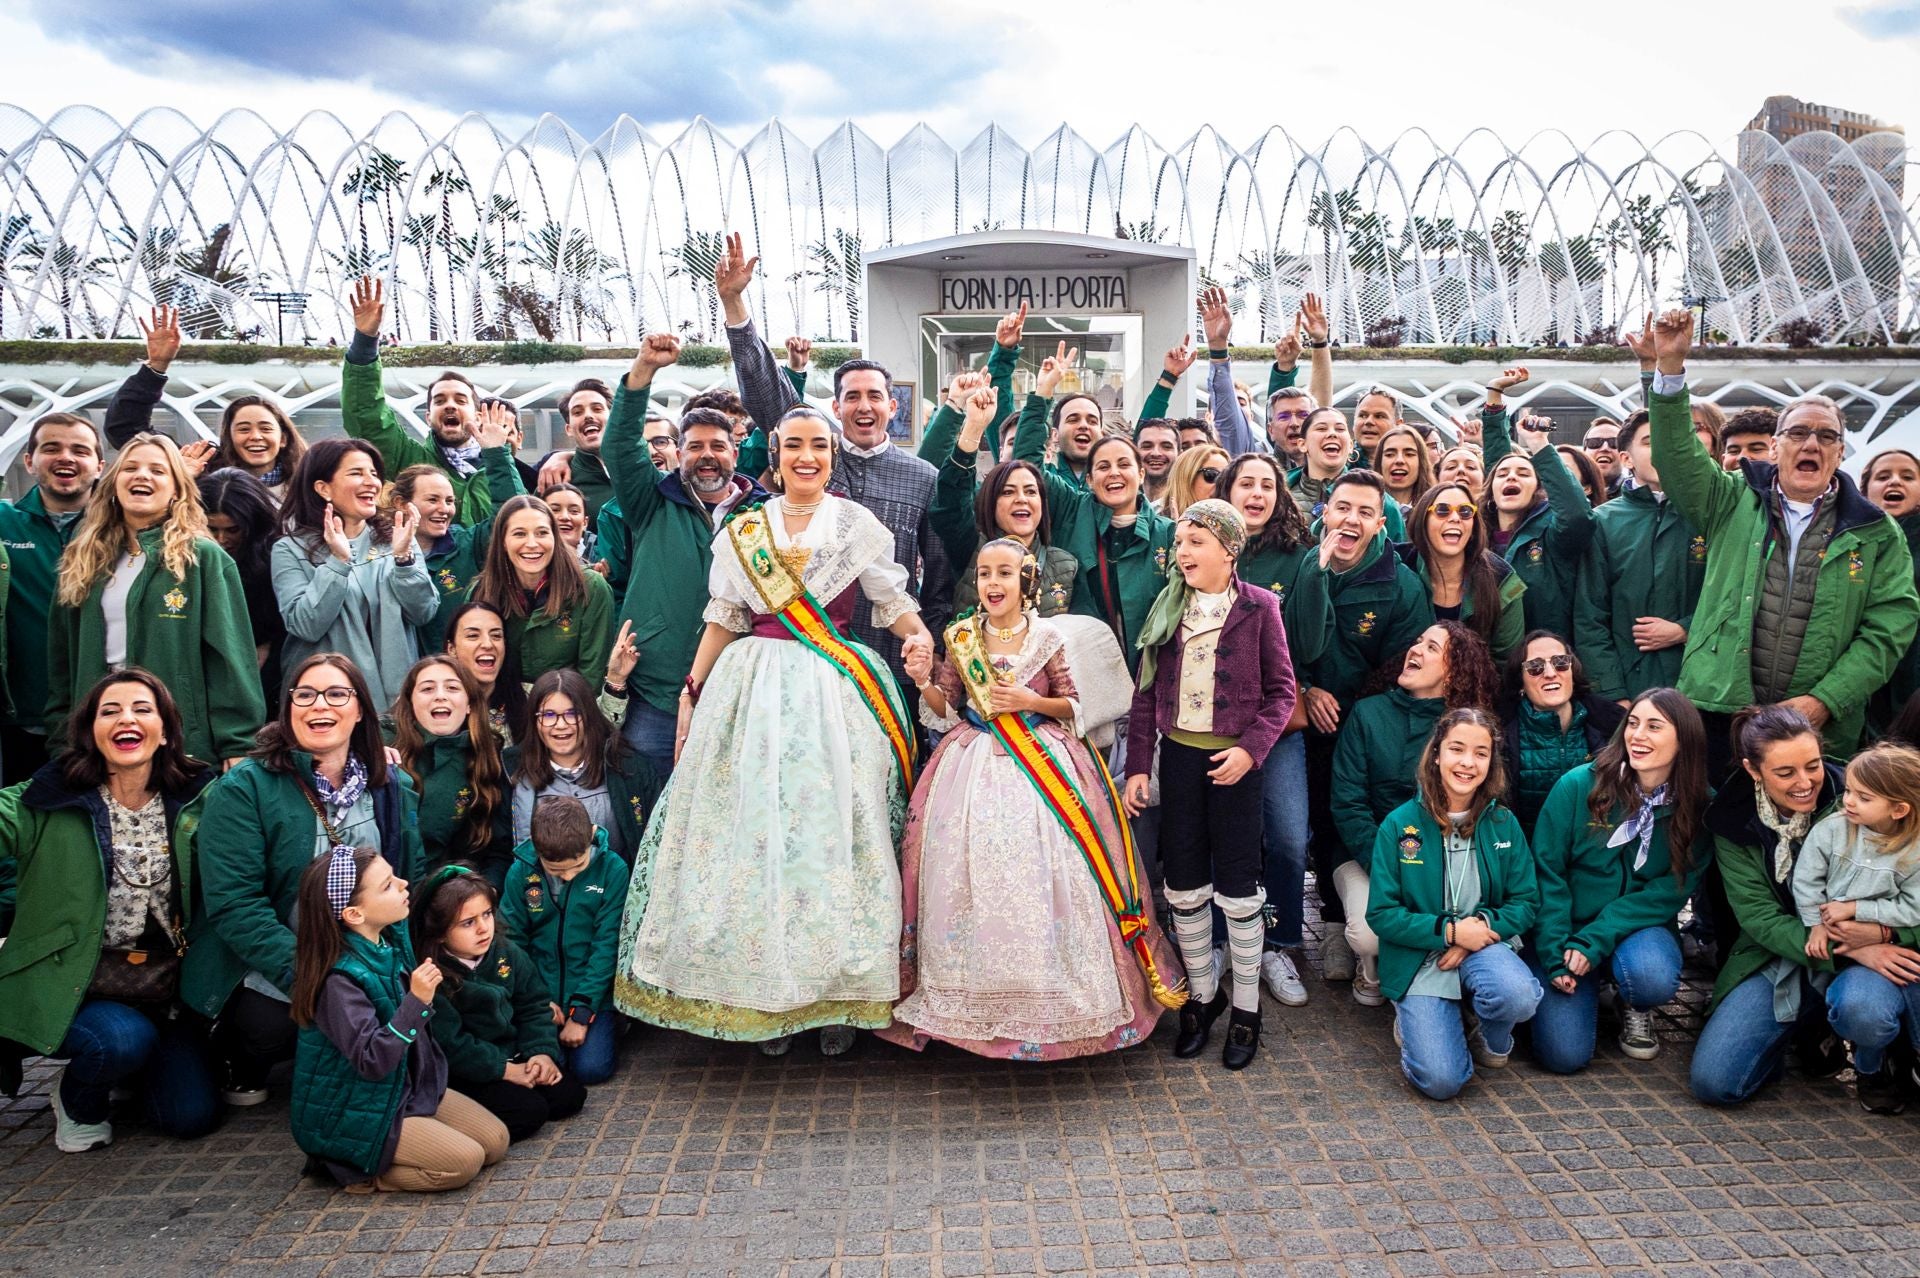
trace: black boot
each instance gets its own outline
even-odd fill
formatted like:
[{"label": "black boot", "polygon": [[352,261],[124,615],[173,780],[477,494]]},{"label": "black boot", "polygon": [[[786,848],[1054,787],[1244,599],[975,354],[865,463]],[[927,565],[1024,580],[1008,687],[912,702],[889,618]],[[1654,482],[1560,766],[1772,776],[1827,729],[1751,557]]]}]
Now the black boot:
[{"label": "black boot", "polygon": [[1889,1115],[1898,1115],[1906,1109],[1906,1100],[1902,1094],[1897,1073],[1890,1059],[1883,1059],[1880,1069],[1873,1074],[1857,1073],[1856,1094],[1861,1107],[1869,1113]]},{"label": "black boot", "polygon": [[1229,1027],[1223,1053],[1223,1066],[1230,1071],[1243,1069],[1252,1062],[1257,1052],[1261,1023],[1261,1013],[1257,1010],[1248,1012],[1233,1007],[1229,1020]]},{"label": "black boot", "polygon": [[1174,1050],[1175,1057],[1184,1059],[1198,1056],[1206,1047],[1212,1025],[1229,1006],[1229,996],[1223,987],[1216,992],[1214,999],[1205,1005],[1198,1005],[1191,999],[1179,1009],[1179,1033]]}]

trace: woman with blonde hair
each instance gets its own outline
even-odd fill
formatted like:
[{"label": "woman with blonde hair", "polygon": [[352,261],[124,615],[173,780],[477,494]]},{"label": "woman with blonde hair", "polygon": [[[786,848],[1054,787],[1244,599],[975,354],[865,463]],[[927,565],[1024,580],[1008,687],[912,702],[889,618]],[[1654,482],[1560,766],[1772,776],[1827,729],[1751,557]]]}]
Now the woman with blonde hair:
[{"label": "woman with blonde hair", "polygon": [[1213,497],[1216,485],[1232,460],[1225,450],[1216,446],[1203,444],[1189,449],[1179,455],[1170,471],[1167,491],[1160,506],[1161,512],[1171,519],[1176,519],[1194,502]]},{"label": "woman with blonde hair", "polygon": [[208,535],[207,521],[194,480],[176,445],[167,437],[143,433],[132,436],[103,476],[63,556],[49,626],[49,686],[45,715],[53,747],[60,745],[68,712],[106,674],[136,663],[153,672],[177,698],[188,755],[205,760],[237,760],[248,752],[265,713],[244,588],[234,561]]}]

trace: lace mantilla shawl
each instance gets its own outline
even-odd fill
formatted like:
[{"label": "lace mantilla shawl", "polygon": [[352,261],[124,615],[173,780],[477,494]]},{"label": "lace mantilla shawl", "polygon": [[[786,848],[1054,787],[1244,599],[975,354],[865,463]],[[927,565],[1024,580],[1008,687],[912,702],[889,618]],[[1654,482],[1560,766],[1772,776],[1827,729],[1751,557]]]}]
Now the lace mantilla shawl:
[{"label": "lace mantilla shawl", "polygon": [[[799,537],[787,540],[784,546],[807,546],[812,552],[801,575],[804,584],[823,609],[877,564],[893,565],[894,536],[869,510],[850,500],[830,495],[812,524]],[[713,541],[714,566],[732,599],[716,593],[702,616],[742,634],[752,629],[752,615],[767,611],[733,544],[731,531],[723,529]],[[890,602],[871,597],[874,623],[884,628],[919,606],[903,589]],[[782,517],[784,498],[775,497],[761,508],[778,546],[784,537]]]}]

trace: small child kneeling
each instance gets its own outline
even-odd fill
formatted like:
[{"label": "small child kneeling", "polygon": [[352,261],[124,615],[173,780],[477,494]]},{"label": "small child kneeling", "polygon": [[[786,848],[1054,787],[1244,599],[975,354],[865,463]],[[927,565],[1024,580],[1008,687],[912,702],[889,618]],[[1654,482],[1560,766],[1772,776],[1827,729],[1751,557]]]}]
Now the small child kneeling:
[{"label": "small child kneeling", "polygon": [[443,976],[431,958],[415,966],[403,924],[408,915],[407,883],[371,848],[337,847],[308,866],[298,893],[298,938],[291,1012],[298,1029],[291,1117],[297,1145],[349,1190],[436,1191],[460,1188],[505,1155],[509,1134],[500,1121],[469,1098],[449,1089],[447,1062],[432,1034],[422,1032],[434,1017],[433,1001]]},{"label": "small child kneeling", "polygon": [[595,826],[583,802],[573,797],[550,797],[539,800],[530,821],[530,839],[516,848],[500,906],[505,935],[525,948],[552,995],[549,1014],[557,1030],[563,1068],[586,1087],[603,1083],[614,1073],[617,1059],[617,1037],[612,988],[629,877],[627,864],[610,847],[607,832]]},{"label": "small child kneeling", "polygon": [[585,1104],[585,1086],[556,1063],[561,1051],[551,1018],[549,993],[532,960],[517,944],[496,933],[496,893],[490,882],[472,870],[456,865],[438,871],[429,879],[414,909],[413,930],[419,950],[437,963],[445,977],[434,1002],[433,1034],[446,1054],[450,1077],[471,1097],[499,1118],[514,1141],[526,1139],[550,1120],[574,1116]]}]

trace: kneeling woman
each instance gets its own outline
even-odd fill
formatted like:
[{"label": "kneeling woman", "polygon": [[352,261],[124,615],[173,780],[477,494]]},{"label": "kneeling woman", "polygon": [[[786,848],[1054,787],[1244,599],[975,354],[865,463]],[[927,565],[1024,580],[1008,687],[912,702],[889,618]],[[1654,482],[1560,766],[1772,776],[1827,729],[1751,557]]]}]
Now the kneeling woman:
[{"label": "kneeling woman", "polygon": [[0,981],[0,1036],[67,1063],[52,1090],[56,1149],[71,1154],[111,1144],[109,1098],[114,1087],[136,1085],[153,1126],[172,1138],[196,1138],[214,1129],[221,1112],[202,1019],[178,1015],[178,967],[171,959],[184,944],[192,875],[192,839],[180,834],[180,815],[212,778],[206,766],[186,755],[178,711],[164,684],[143,670],[127,668],[96,683],[76,707],[65,734],[71,746],[0,803],[0,878],[17,887],[5,902],[13,924]]},{"label": "kneeling woman", "polygon": [[[1166,891],[1189,984],[1175,1055],[1194,1057],[1204,1050],[1212,1023],[1233,1005],[1223,1063],[1230,1069],[1243,1069],[1256,1054],[1260,1027],[1259,993],[1264,939],[1262,869],[1262,765],[1284,731],[1295,703],[1295,684],[1278,600],[1271,592],[1242,582],[1234,569],[1247,538],[1239,511],[1224,501],[1208,499],[1190,505],[1176,525],[1175,556],[1179,572],[1152,605],[1141,634],[1140,670],[1128,735],[1141,749],[1127,751],[1126,810],[1135,817],[1146,807],[1155,740],[1159,742],[1162,820],[1160,848]],[[1212,906],[1217,903],[1226,919],[1233,991],[1217,990],[1212,960]]]},{"label": "kneeling woman", "polygon": [[1462,707],[1442,715],[1419,759],[1417,795],[1388,816],[1375,835],[1367,922],[1379,938],[1381,986],[1396,1006],[1395,1034],[1405,1075],[1417,1090],[1435,1100],[1451,1099],[1473,1078],[1474,1066],[1500,1068],[1512,1051],[1514,1026],[1533,1017],[1542,989],[1514,948],[1534,922],[1540,900],[1531,857],[1517,818],[1497,800],[1505,785],[1494,718],[1483,709]]},{"label": "kneeling woman", "polygon": [[1529,958],[1549,988],[1533,1026],[1533,1054],[1544,1068],[1562,1074],[1584,1068],[1595,1052],[1599,981],[1609,968],[1619,991],[1620,1050],[1632,1060],[1652,1060],[1659,1052],[1651,1011],[1674,998],[1682,966],[1676,919],[1712,856],[1703,821],[1711,795],[1706,777],[1706,738],[1697,709],[1673,689],[1652,689],[1631,704],[1620,732],[1588,763],[1572,769],[1553,787],[1536,823],[1534,837],[1542,904]]},{"label": "kneeling woman", "polygon": [[919,649],[907,670],[921,689],[921,719],[945,736],[914,793],[903,853],[902,989],[907,995],[882,1036],[918,1051],[934,1038],[984,1056],[1037,1060],[1092,1054],[1133,1045],[1150,1034],[1164,1004],[1178,999],[1158,983],[1156,962],[1173,963],[1173,952],[1142,910],[1142,875],[1102,765],[1074,733],[1078,700],[1059,633],[1035,612],[1039,568],[1025,544],[1002,538],[980,547],[974,578],[983,611],[948,627],[946,660]]},{"label": "kneeling woman", "polygon": [[737,513],[715,539],[706,630],[681,699],[677,772],[634,858],[615,991],[619,1010],[656,1024],[723,1039],[758,1041],[769,1054],[781,1053],[793,1032],[820,1027],[823,1051],[834,1055],[852,1046],[853,1027],[882,1028],[899,993],[900,890],[896,856],[912,774],[912,731],[891,674],[871,649],[843,637],[858,593],[872,604],[874,621],[904,639],[903,655],[932,644],[893,552],[893,535],[865,507],[828,493],[838,436],[818,411],[796,407],[777,423],[770,445],[782,494],[759,509]]}]

